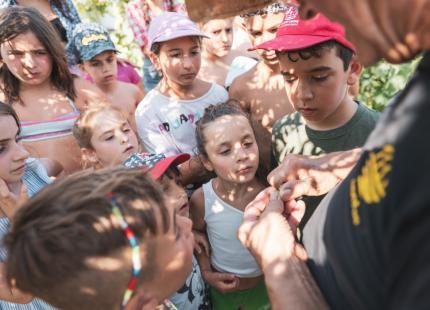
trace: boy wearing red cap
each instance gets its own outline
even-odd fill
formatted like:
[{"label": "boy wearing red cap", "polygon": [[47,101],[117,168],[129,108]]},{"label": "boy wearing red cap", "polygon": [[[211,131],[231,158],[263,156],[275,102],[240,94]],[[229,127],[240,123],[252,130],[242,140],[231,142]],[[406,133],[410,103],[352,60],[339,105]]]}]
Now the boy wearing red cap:
[{"label": "boy wearing red cap", "polygon": [[[257,50],[261,60],[247,72],[234,79],[229,89],[229,97],[238,101],[244,110],[248,112],[252,121],[260,154],[260,162],[266,174],[270,171],[270,140],[272,128],[277,119],[294,110],[285,95],[283,78],[280,72],[278,60],[274,51]],[[263,42],[274,38],[279,25],[282,21],[285,10],[290,6],[280,3],[275,3],[263,9],[243,15],[244,23],[252,45],[255,46]]]},{"label": "boy wearing red cap", "polygon": [[[338,151],[354,149],[363,145],[376,123],[379,113],[368,108],[363,104],[352,99],[348,94],[348,89],[357,82],[362,67],[355,59],[355,47],[346,39],[343,27],[339,24],[332,22],[320,14],[309,20],[300,20],[296,7],[290,7],[285,16],[277,32],[275,39],[263,43],[255,48],[276,51],[280,66],[281,72],[284,77],[287,95],[296,112],[285,116],[275,123],[272,133],[272,165],[278,165],[287,154],[318,155]],[[310,216],[322,197],[306,197],[307,213],[301,225],[306,224],[306,219]]]}]

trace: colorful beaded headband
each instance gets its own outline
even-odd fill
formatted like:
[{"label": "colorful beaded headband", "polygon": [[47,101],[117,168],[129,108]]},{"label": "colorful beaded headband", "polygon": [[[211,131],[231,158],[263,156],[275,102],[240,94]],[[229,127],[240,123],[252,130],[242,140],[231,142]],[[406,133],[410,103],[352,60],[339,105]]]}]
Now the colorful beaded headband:
[{"label": "colorful beaded headband", "polygon": [[271,13],[275,14],[281,12],[285,12],[291,5],[280,3],[274,3],[264,8],[254,11],[240,15],[240,17],[244,18],[251,17],[259,15],[265,15]]},{"label": "colorful beaded headband", "polygon": [[129,226],[122,213],[120,207],[112,193],[111,192],[107,194],[110,201],[112,205],[112,213],[117,221],[119,222],[120,226],[124,233],[131,247],[132,251],[132,273],[131,278],[128,284],[125,292],[123,298],[121,305],[121,310],[125,307],[131,298],[134,292],[138,276],[141,270],[140,250],[137,239],[135,235]]}]

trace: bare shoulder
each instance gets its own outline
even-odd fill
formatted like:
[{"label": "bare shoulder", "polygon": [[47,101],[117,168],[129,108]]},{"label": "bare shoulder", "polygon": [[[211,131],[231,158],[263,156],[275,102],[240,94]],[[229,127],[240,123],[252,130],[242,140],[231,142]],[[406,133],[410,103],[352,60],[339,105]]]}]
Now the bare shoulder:
[{"label": "bare shoulder", "polygon": [[234,79],[229,89],[229,97],[238,101],[242,107],[246,110],[250,110],[250,103],[252,98],[250,98],[252,87],[251,88],[252,81],[254,74],[254,69],[252,69]]},{"label": "bare shoulder", "polygon": [[200,187],[191,195],[190,202],[191,208],[201,208],[203,205],[204,207],[204,194],[203,189],[204,188]]},{"label": "bare shoulder", "polygon": [[90,105],[107,103],[109,102],[107,98],[101,91],[101,90],[94,85],[90,83],[90,82],[78,77],[74,78],[74,84],[76,91],[77,95],[76,102],[77,107],[81,110]]}]

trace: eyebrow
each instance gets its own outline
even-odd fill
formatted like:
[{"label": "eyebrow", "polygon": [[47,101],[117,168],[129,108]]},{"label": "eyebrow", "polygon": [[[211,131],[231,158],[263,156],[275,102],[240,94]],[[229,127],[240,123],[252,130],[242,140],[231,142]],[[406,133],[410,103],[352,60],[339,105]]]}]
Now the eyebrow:
[{"label": "eyebrow", "polygon": [[331,69],[330,67],[324,66],[319,66],[321,67],[317,67],[312,69],[306,72],[311,73],[312,73],[324,71],[330,71]]},{"label": "eyebrow", "polygon": [[11,140],[10,138],[6,138],[8,139],[4,139],[0,140],[0,143],[5,143]]}]

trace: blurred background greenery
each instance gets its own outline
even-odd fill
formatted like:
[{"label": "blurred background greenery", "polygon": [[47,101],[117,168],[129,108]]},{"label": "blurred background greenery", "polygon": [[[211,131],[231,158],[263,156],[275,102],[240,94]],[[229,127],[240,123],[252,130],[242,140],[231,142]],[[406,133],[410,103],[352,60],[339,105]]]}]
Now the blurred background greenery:
[{"label": "blurred background greenery", "polygon": [[[83,21],[89,21],[102,23],[110,32],[113,40],[121,54],[120,56],[127,59],[140,68],[142,64],[142,55],[139,48],[134,40],[131,28],[129,26],[125,12],[125,6],[126,0],[74,0]],[[382,110],[391,98],[405,86],[418,62],[419,58],[413,61],[400,65],[393,65],[383,61],[371,67],[366,68],[362,74],[360,82],[360,92],[359,99],[370,107],[378,110]]]}]

